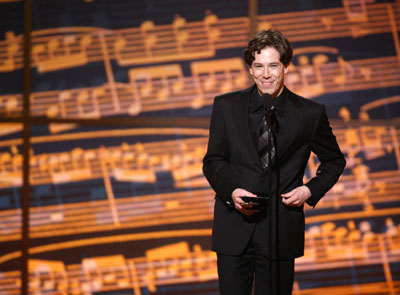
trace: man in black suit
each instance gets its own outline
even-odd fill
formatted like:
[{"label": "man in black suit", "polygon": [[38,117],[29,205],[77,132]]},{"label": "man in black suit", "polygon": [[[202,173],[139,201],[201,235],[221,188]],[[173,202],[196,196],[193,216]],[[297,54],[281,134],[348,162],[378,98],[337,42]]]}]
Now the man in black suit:
[{"label": "man in black suit", "polygon": [[[211,119],[208,149],[203,162],[203,173],[216,193],[215,202],[212,241],[212,249],[217,252],[217,257],[220,292],[224,295],[250,295],[254,287],[254,295],[269,294],[291,294],[294,274],[294,258],[304,255],[304,233],[305,227],[303,207],[304,202],[313,207],[337,181],[345,166],[345,160],[330,127],[324,106],[318,103],[301,97],[293,93],[284,86],[284,78],[287,73],[292,56],[292,49],[290,43],[279,31],[270,29],[260,32],[250,41],[244,53],[244,57],[255,84],[250,88],[217,96],[214,101]],[[315,176],[303,185],[304,172],[311,152],[316,154],[320,162]],[[255,197],[270,192],[268,204],[256,208],[250,203],[244,201],[242,197]],[[259,137],[263,137],[265,130],[271,140],[267,141],[269,149],[260,146],[265,144]],[[272,129],[263,129],[262,125]]]}]

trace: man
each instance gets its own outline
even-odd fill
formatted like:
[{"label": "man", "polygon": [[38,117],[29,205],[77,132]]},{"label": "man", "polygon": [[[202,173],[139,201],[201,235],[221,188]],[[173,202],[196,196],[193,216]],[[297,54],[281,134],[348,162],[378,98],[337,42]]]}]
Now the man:
[{"label": "man", "polygon": [[[345,166],[345,159],[339,148],[328,121],[324,105],[305,99],[288,90],[283,84],[292,56],[292,49],[290,43],[279,31],[270,29],[260,32],[249,43],[244,53],[244,57],[255,84],[250,88],[217,96],[214,102],[211,119],[208,149],[203,162],[203,173],[216,193],[212,241],[212,250],[217,251],[217,257],[220,292],[224,295],[250,295],[254,285],[254,294],[291,294],[294,275],[294,258],[302,256],[304,252],[304,219],[303,204],[306,202],[313,207],[337,181]],[[316,176],[303,185],[304,173],[311,151],[315,153],[320,161]],[[243,197],[256,197],[270,192],[268,204],[256,208],[250,203],[244,201]],[[270,149],[264,149],[265,142],[259,138],[271,138],[267,143]],[[268,113],[270,117],[269,125],[277,125],[277,130],[271,130],[273,126],[268,126]],[[272,107],[266,103],[272,97]]]}]

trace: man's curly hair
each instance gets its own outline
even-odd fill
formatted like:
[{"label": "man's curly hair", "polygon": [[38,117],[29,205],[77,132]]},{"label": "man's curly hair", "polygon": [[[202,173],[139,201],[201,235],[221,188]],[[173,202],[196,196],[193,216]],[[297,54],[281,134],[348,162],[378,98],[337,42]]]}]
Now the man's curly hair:
[{"label": "man's curly hair", "polygon": [[249,41],[247,49],[244,52],[244,57],[246,64],[248,64],[250,67],[255,59],[255,55],[256,51],[259,54],[261,50],[267,47],[272,47],[276,49],[280,54],[280,60],[286,67],[290,62],[293,54],[293,50],[289,42],[285,36],[279,31],[274,29],[267,29],[269,30],[264,30],[256,34],[254,38]]}]

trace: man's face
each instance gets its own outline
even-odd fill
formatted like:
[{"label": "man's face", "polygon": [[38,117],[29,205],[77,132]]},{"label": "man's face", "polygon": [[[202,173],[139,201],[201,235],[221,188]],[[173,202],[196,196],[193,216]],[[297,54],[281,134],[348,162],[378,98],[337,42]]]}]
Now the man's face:
[{"label": "man's face", "polygon": [[269,93],[274,99],[282,92],[284,84],[284,76],[288,71],[288,65],[284,66],[280,60],[280,54],[275,48],[271,47],[267,47],[262,49],[259,54],[256,52],[254,57],[256,57],[249,69],[250,74],[253,78],[260,93],[261,94]]}]

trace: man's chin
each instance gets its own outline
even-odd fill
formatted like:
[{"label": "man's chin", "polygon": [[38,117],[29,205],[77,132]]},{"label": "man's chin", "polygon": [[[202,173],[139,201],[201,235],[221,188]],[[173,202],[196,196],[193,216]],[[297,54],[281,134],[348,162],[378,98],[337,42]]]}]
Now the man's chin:
[{"label": "man's chin", "polygon": [[272,96],[273,96],[274,92],[270,89],[262,89],[261,92],[263,94],[268,94]]},{"label": "man's chin", "polygon": [[265,89],[266,88],[259,90],[259,92],[262,96],[264,94],[268,94],[272,96],[272,98],[274,98],[278,96],[281,92],[281,91],[274,89],[269,89],[271,88]]}]

